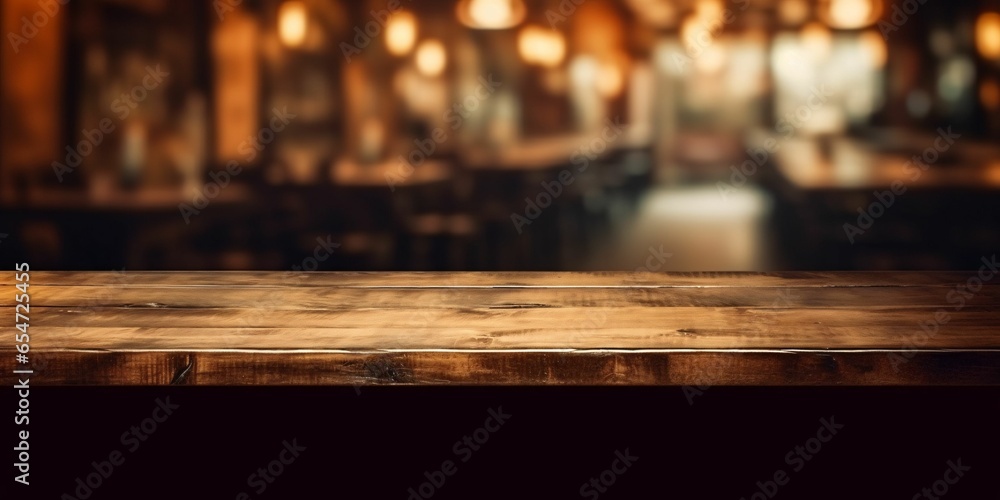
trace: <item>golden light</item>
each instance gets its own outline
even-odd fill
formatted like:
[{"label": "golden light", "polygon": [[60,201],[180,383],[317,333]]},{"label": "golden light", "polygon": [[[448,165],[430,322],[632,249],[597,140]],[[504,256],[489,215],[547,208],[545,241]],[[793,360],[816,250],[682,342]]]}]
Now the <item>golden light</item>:
[{"label": "golden light", "polygon": [[611,65],[607,65],[602,67],[597,79],[597,88],[601,95],[609,98],[614,97],[620,94],[623,88],[623,78],[620,71],[617,66]]},{"label": "golden light", "polygon": [[806,0],[785,0],[778,3],[778,15],[781,21],[787,25],[799,25],[805,22],[809,16],[810,8]]},{"label": "golden light", "polygon": [[439,40],[426,40],[418,46],[416,54],[416,66],[419,72],[424,75],[430,77],[435,77],[440,75],[445,68],[447,59],[444,45]]},{"label": "golden light", "polygon": [[527,26],[519,32],[518,47],[520,55],[525,62],[551,68],[559,65],[565,56],[565,41],[561,33],[556,30],[547,29],[535,26]]},{"label": "golden light", "polygon": [[861,49],[872,68],[879,68],[884,67],[887,61],[887,48],[884,39],[881,34],[875,31],[869,30],[862,33],[858,39]]},{"label": "golden light", "polygon": [[600,64],[597,76],[596,85],[597,91],[606,98],[613,98],[621,94],[624,86],[624,77],[622,68],[614,62],[605,62]]},{"label": "golden light", "polygon": [[704,50],[700,56],[694,60],[695,66],[701,73],[708,74],[715,74],[722,70],[725,66],[728,60],[728,55],[726,50],[718,44],[713,44]]},{"label": "golden light", "polygon": [[723,12],[724,14],[723,4],[718,0],[699,0],[695,5],[694,12],[686,17],[682,22],[680,29],[680,37],[682,44],[688,47],[695,46],[703,49],[713,43],[715,37],[719,36],[724,24]]},{"label": "golden light", "polygon": [[411,12],[405,11],[399,11],[391,16],[386,26],[386,46],[388,51],[393,55],[400,56],[408,54],[412,49],[416,41],[417,29],[417,21],[415,16]]},{"label": "golden light", "polygon": [[803,48],[812,60],[816,60],[823,59],[829,55],[832,45],[832,35],[827,27],[817,22],[812,22],[803,27],[800,33],[800,42]]},{"label": "golden light", "polygon": [[975,26],[975,36],[977,49],[984,58],[991,59],[1000,59],[1000,13],[992,12],[987,12],[980,15],[977,19]]},{"label": "golden light", "polygon": [[307,27],[307,13],[305,3],[298,1],[286,1],[279,7],[278,16],[278,27],[279,37],[284,44],[291,47],[297,47],[301,45],[305,39]]},{"label": "golden light", "polygon": [[703,45],[710,45],[712,42],[712,33],[707,27],[706,20],[695,14],[693,14],[686,17],[682,22],[680,30],[680,40],[683,46],[690,47],[704,48]]},{"label": "golden light", "polygon": [[526,8],[523,0],[462,0],[457,3],[456,12],[459,22],[469,27],[479,29],[504,29],[514,27],[522,22],[526,14]]},{"label": "golden light", "polygon": [[721,0],[698,0],[695,6],[695,14],[707,22],[721,18],[723,14],[724,10]]},{"label": "golden light", "polygon": [[639,20],[658,28],[671,28],[676,20],[677,13],[676,8],[671,0],[626,0],[626,2]]},{"label": "golden light", "polygon": [[822,19],[831,27],[841,29],[857,29],[872,25],[877,21],[882,12],[882,0],[826,0],[821,2],[818,11]]}]

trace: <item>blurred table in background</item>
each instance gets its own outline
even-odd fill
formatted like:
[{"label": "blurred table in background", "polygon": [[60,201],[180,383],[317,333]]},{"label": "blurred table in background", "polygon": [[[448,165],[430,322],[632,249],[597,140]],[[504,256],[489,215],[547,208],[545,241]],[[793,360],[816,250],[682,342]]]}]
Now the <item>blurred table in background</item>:
[{"label": "blurred table in background", "polygon": [[[773,175],[766,173],[760,177],[779,195],[778,220],[791,267],[810,269],[959,269],[1000,249],[1000,147],[958,138],[953,145],[935,135],[896,134],[888,137],[874,136],[871,141],[843,138],[820,140],[790,140],[782,142],[772,159]],[[923,167],[913,160],[915,155],[922,157]]]}]

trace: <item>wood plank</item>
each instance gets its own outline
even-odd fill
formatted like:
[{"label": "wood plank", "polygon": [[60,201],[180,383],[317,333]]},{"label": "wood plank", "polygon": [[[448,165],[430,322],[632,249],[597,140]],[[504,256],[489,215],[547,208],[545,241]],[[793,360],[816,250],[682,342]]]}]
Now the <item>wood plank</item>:
[{"label": "wood plank", "polygon": [[[35,272],[31,273],[31,367],[40,369],[32,384],[387,384],[882,385],[1000,385],[1000,290],[991,278],[980,286],[971,272],[943,273],[309,273],[291,281],[283,272],[194,272]],[[0,334],[15,336],[13,292],[0,299]],[[14,383],[14,345],[0,345],[5,381]]]},{"label": "wood plank", "polygon": [[[901,363],[898,353],[883,351],[754,351],[738,353],[706,351],[688,352],[563,351],[377,352],[348,352],[200,351],[178,352],[150,351],[61,351],[44,353],[45,367],[32,377],[31,385],[383,385],[480,385],[484,386],[539,385],[611,385],[634,386],[657,385],[695,386],[701,390],[719,386],[1000,386],[997,352],[975,352],[917,351]],[[8,371],[4,373],[5,382],[17,383]]]},{"label": "wood plank", "polygon": [[[62,286],[36,284],[30,288],[32,304],[54,307],[91,307],[256,308],[298,310],[337,310],[363,308],[413,309],[483,307],[585,307],[596,305],[607,307],[748,307],[764,308],[805,307],[852,308],[875,306],[922,307],[932,306],[953,308],[961,298],[965,305],[986,305],[1000,303],[1000,287],[986,286],[970,297],[958,295],[954,284],[889,287],[847,287],[761,286],[749,291],[741,287],[540,288],[380,288],[225,286],[154,287],[142,286]],[[14,294],[2,294],[0,298],[0,306],[14,306]]]},{"label": "wood plank", "polygon": [[[647,349],[680,348],[690,349],[744,347],[765,348],[828,348],[844,346],[857,349],[901,347],[922,333],[919,321],[934,321],[933,310],[835,310],[813,309],[765,310],[731,308],[592,308],[472,310],[439,310],[421,314],[410,311],[378,310],[332,311],[267,311],[255,314],[233,309],[96,309],[57,310],[36,308],[31,327],[39,337],[34,346],[54,348],[60,345],[97,349],[137,348],[142,346],[159,349],[222,349],[237,346],[262,349],[306,349],[370,347],[428,349],[441,348],[592,348]],[[923,345],[940,348],[1000,348],[1000,321],[996,309],[967,309],[951,315]],[[3,323],[13,325],[13,315],[4,313]]]}]

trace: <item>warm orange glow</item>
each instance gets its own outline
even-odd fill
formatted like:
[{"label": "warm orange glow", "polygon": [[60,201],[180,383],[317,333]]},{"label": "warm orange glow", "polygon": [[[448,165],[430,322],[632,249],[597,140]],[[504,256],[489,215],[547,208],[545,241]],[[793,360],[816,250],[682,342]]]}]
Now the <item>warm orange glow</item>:
[{"label": "warm orange glow", "polygon": [[718,43],[715,43],[705,49],[698,58],[695,59],[695,67],[701,72],[705,74],[712,74],[717,73],[724,68],[728,60],[728,54],[725,48]]},{"label": "warm orange glow", "polygon": [[806,0],[785,0],[778,3],[778,14],[781,21],[788,25],[800,25],[809,18],[810,8]]},{"label": "warm orange glow", "polygon": [[881,68],[887,63],[887,49],[884,38],[877,31],[865,31],[860,36],[858,40],[862,50],[866,57],[870,65],[874,68]]},{"label": "warm orange glow", "polygon": [[425,76],[434,77],[439,76],[443,71],[446,65],[447,58],[444,45],[439,40],[426,40],[418,46],[416,54],[416,66],[419,72]]},{"label": "warm orange glow", "polygon": [[812,22],[803,27],[800,33],[800,39],[802,46],[813,60],[817,60],[822,59],[829,55],[832,44],[832,37],[828,28],[817,22]]},{"label": "warm orange glow", "polygon": [[840,29],[856,29],[865,27],[875,23],[883,8],[881,0],[828,0],[825,4],[821,3],[819,12],[829,26]]},{"label": "warm orange glow", "polygon": [[695,14],[703,20],[707,21],[720,19],[722,17],[724,10],[722,2],[719,0],[698,0],[695,6]]},{"label": "warm orange glow", "polygon": [[597,85],[598,91],[604,96],[609,98],[618,96],[622,92],[624,84],[624,78],[621,69],[616,65],[612,63],[602,64],[598,74]]},{"label": "warm orange glow", "polygon": [[526,10],[523,0],[461,0],[457,6],[457,16],[460,22],[469,27],[481,29],[506,29],[520,24],[526,14]]},{"label": "warm orange glow", "polygon": [[638,19],[653,26],[661,28],[667,28],[672,27],[676,20],[677,10],[672,0],[626,0],[626,2],[636,15]]},{"label": "warm orange glow", "polygon": [[680,30],[680,39],[682,44],[688,47],[695,47],[702,48],[703,42],[697,38],[700,36],[710,44],[711,42],[711,32],[705,26],[705,21],[697,15],[693,14],[686,17],[682,22]]},{"label": "warm orange glow", "polygon": [[984,58],[991,59],[1000,59],[1000,13],[992,12],[988,12],[980,15],[976,21],[975,30],[976,47],[979,52]]},{"label": "warm orange glow", "polygon": [[394,55],[400,56],[408,54],[413,48],[415,43],[417,31],[417,21],[415,16],[411,13],[407,11],[400,11],[392,15],[387,24],[386,29],[386,46],[388,51]]},{"label": "warm orange glow", "polygon": [[724,11],[722,3],[717,0],[699,0],[695,6],[694,12],[685,18],[682,22],[680,33],[681,42],[688,47],[694,46],[700,48],[704,48],[713,43],[714,38],[719,35],[724,24]]},{"label": "warm orange glow", "polygon": [[535,26],[527,26],[519,32],[518,43],[519,54],[526,63],[539,65],[547,67],[555,67],[562,63],[565,53],[565,40],[560,32]]},{"label": "warm orange glow", "polygon": [[617,97],[622,94],[626,81],[626,76],[630,63],[628,56],[621,52],[617,52],[596,60],[595,67],[596,71],[594,83],[597,91],[604,97],[609,99]]},{"label": "warm orange glow", "polygon": [[287,1],[279,7],[278,18],[279,23],[278,30],[280,39],[286,45],[292,47],[297,47],[301,45],[305,39],[307,27],[307,13],[305,3],[298,1]]}]

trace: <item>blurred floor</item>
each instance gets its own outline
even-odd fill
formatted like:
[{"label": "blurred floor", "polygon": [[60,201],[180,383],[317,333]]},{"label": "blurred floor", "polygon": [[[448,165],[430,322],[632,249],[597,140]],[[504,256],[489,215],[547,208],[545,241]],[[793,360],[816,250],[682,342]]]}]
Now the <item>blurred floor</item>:
[{"label": "blurred floor", "polygon": [[773,202],[767,193],[757,188],[747,187],[727,194],[725,198],[714,185],[704,184],[680,187],[660,187],[649,192],[639,200],[636,214],[597,250],[586,267],[593,270],[702,271],[762,271],[781,267],[768,242],[773,241],[769,223]]}]

